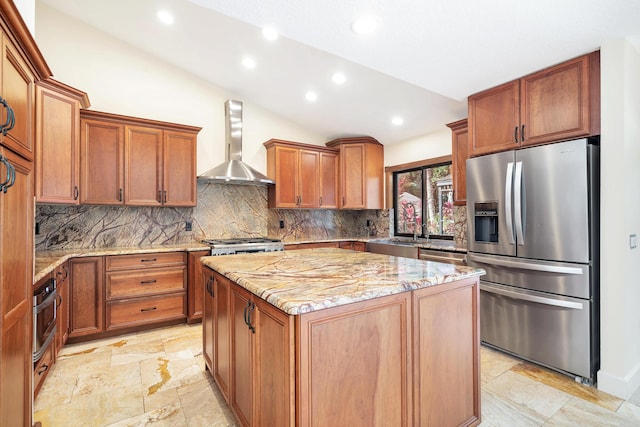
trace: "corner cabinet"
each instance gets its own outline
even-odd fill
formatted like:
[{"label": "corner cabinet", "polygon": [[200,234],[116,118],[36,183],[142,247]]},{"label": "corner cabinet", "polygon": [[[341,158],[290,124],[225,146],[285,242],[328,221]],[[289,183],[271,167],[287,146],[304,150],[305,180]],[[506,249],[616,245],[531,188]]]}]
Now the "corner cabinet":
[{"label": "corner cabinet", "polygon": [[69,339],[98,334],[104,330],[104,270],[103,257],[82,257],[69,260],[70,300]]},{"label": "corner cabinet", "polygon": [[325,144],[329,147],[339,149],[340,156],[338,206],[343,209],[384,209],[384,171],[383,146],[376,139],[369,137],[354,137],[352,138],[339,138]]},{"label": "corner cabinet", "polygon": [[92,111],[84,110],[80,113],[81,121],[81,177],[80,204],[134,205],[139,206],[195,206],[197,197],[196,178],[196,155],[197,135],[201,128]]},{"label": "corner cabinet", "polygon": [[36,202],[49,203],[79,204],[80,139],[80,108],[88,108],[89,102],[86,93],[77,90],[52,79],[48,79],[36,83],[36,129],[35,174],[36,182],[35,186]]},{"label": "corner cabinet", "polygon": [[275,185],[269,187],[269,208],[337,208],[338,150],[313,145],[274,139],[263,143],[267,150],[267,175],[275,181]]},{"label": "corner cabinet", "polygon": [[600,59],[599,50],[590,54],[582,56],[473,95],[468,98],[469,124],[469,145],[470,155],[474,156],[508,150],[514,148],[592,135],[599,135],[600,131]]},{"label": "corner cabinet", "polygon": [[466,161],[469,157],[468,142],[468,119],[463,119],[446,125],[452,130],[452,172],[454,195],[454,205],[466,205]]}]

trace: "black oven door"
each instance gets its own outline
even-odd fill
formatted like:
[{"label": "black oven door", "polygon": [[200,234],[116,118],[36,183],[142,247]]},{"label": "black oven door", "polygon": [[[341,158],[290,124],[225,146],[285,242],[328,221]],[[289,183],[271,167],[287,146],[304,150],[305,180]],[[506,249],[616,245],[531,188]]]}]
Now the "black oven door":
[{"label": "black oven door", "polygon": [[33,363],[37,362],[42,356],[54,338],[56,330],[56,283],[53,278],[34,291],[33,302]]}]

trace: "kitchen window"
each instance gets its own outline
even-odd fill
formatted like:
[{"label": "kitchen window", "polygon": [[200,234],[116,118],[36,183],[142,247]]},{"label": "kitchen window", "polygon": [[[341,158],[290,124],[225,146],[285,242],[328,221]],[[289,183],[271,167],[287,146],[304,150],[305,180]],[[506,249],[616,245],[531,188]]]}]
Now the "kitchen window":
[{"label": "kitchen window", "polygon": [[393,171],[393,199],[395,236],[403,236],[443,239],[453,239],[454,231],[453,200],[453,189],[451,171],[451,161],[445,161],[428,164],[410,169],[398,170]]}]

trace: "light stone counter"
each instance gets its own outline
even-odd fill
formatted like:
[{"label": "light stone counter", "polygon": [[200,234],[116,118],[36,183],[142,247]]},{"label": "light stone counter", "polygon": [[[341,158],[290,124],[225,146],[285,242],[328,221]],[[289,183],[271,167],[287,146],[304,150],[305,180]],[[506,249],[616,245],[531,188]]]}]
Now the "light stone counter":
[{"label": "light stone counter", "polygon": [[207,257],[201,258],[201,262],[261,298],[285,312],[294,315],[427,287],[472,277],[483,275],[485,270],[448,264],[331,248],[322,248]]},{"label": "light stone counter", "polygon": [[183,251],[188,252],[206,250],[210,249],[209,245],[204,245],[200,243],[148,246],[99,248],[92,249],[84,248],[44,251],[36,251],[35,258],[34,283],[38,281],[70,258],[112,255],[170,252]]}]

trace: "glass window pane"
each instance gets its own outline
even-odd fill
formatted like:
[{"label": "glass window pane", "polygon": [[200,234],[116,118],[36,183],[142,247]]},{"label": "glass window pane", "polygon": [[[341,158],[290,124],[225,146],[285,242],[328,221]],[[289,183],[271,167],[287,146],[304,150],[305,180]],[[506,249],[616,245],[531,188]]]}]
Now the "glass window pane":
[{"label": "glass window pane", "polygon": [[426,198],[426,205],[427,229],[429,235],[448,236],[453,236],[454,232],[453,203],[453,189],[450,165],[444,165],[425,169],[427,186],[425,198]]},{"label": "glass window pane", "polygon": [[413,235],[415,230],[421,235],[422,215],[423,185],[423,175],[421,169],[416,171],[400,172],[395,175],[396,181],[396,199],[394,202],[396,209],[396,234],[409,234]]}]

